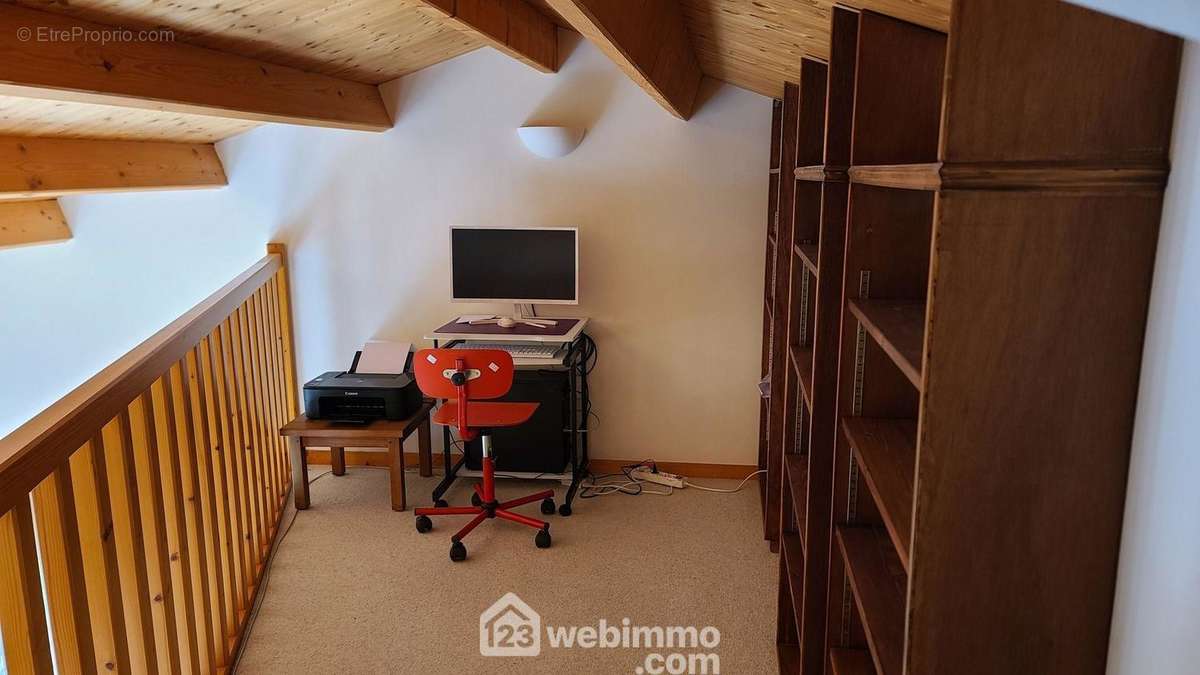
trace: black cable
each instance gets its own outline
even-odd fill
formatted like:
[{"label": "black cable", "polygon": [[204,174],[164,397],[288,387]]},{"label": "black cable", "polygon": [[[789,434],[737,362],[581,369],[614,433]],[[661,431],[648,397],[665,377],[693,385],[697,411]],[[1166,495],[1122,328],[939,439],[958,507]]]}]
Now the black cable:
[{"label": "black cable", "polygon": [[[261,590],[257,595],[245,628],[245,633],[242,639],[229,671],[230,675],[235,675],[244,651],[248,645],[256,619],[267,594],[274,560],[284,540],[294,524],[300,511],[295,509],[287,526],[275,539],[264,566],[263,578],[261,584]],[[332,469],[309,479],[309,486],[321,478],[332,473]]]}]

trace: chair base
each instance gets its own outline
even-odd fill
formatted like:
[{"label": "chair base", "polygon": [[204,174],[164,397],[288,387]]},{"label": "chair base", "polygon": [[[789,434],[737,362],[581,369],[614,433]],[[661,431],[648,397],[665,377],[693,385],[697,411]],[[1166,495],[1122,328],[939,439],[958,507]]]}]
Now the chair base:
[{"label": "chair base", "polygon": [[[467,556],[461,542],[472,531],[485,520],[498,518],[507,520],[539,530],[535,543],[540,548],[550,547],[549,524],[550,523],[515,512],[510,509],[534,502],[553,498],[554,493],[551,489],[504,502],[484,501],[478,506],[469,506],[421,507],[414,510],[417,521],[417,529],[422,533],[432,528],[431,522],[421,522],[432,516],[470,515],[475,517],[452,536],[451,560],[460,561]],[[482,488],[477,483],[475,487],[476,495],[482,496]]]}]

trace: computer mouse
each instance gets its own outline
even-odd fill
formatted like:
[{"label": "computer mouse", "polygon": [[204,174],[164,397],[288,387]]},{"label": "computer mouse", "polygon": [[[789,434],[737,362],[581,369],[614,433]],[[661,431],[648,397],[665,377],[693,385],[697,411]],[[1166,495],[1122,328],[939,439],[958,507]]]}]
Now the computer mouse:
[{"label": "computer mouse", "polygon": [[516,323],[514,319],[510,317],[500,317],[497,322],[498,326],[505,328],[510,328],[515,327]]}]

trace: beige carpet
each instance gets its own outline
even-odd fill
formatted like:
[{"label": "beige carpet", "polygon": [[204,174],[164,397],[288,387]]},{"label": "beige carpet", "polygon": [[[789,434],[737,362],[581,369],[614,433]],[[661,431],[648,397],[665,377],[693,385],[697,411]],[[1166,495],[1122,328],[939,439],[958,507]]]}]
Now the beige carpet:
[{"label": "beige carpet", "polygon": [[[312,507],[298,515],[275,558],[265,597],[240,662],[238,673],[406,673],[435,674],[486,673],[636,673],[650,653],[716,653],[721,673],[767,673],[777,671],[774,644],[778,560],[762,541],[757,488],[752,481],[738,494],[715,494],[688,489],[668,497],[619,495],[576,501],[572,517],[550,516],[553,548],[536,549],[533,530],[503,520],[486,521],[465,540],[469,556],[462,564],[448,560],[449,537],[466,520],[462,517],[442,518],[428,534],[416,533],[411,512],[390,511],[386,470],[350,466],[345,476],[324,475],[311,485]],[[625,617],[635,626],[715,626],[721,634],[714,649],[552,648],[542,628],[540,656],[483,657],[479,648],[479,614],[511,590],[539,613],[544,627],[619,625]],[[560,496],[566,491],[555,483],[499,480],[501,499],[554,486]],[[423,479],[410,472],[407,477],[410,506],[426,504],[436,479]],[[460,479],[448,498],[452,504],[465,504],[469,481]],[[737,482],[709,480],[704,483],[731,488]],[[520,510],[540,518],[534,503]],[[315,466],[310,475],[324,474],[328,467]],[[284,515],[285,528],[294,512]]]}]

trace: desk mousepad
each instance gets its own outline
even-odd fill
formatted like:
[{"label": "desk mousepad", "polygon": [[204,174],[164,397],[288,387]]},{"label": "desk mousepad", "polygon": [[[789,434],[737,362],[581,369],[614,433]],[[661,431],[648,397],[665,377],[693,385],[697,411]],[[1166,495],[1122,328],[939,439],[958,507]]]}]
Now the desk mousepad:
[{"label": "desk mousepad", "polygon": [[580,319],[549,317],[537,317],[557,321],[555,325],[539,328],[519,323],[511,328],[505,328],[495,324],[486,324],[474,325],[452,321],[436,329],[435,333],[450,334],[471,334],[495,336],[514,335],[532,335],[565,336],[579,323]]}]

